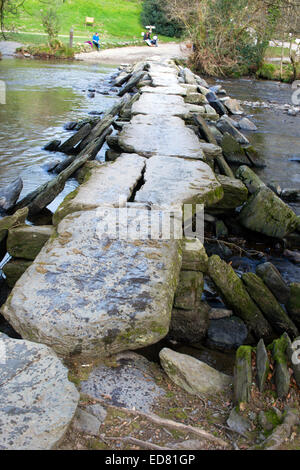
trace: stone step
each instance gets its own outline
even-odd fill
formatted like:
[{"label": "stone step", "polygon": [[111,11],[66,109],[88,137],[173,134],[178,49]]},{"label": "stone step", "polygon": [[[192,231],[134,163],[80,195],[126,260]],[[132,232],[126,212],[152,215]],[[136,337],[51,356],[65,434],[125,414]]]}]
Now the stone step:
[{"label": "stone step", "polygon": [[154,206],[163,207],[181,206],[184,204],[200,204],[204,203],[208,206],[218,202],[223,196],[222,186],[217,180],[211,168],[205,163],[201,161],[186,160],[181,158],[171,158],[167,156],[156,156],[149,159],[146,164],[145,183],[140,190],[136,193],[135,201],[140,203],[151,204]]},{"label": "stone step", "polygon": [[147,157],[151,157],[155,155],[160,155],[178,157],[200,160],[204,159],[204,154],[201,148],[201,144],[198,138],[194,132],[186,126],[183,120],[176,116],[144,115],[138,115],[133,117],[130,123],[124,126],[119,136],[119,146],[126,152],[135,153]]},{"label": "stone step", "polygon": [[[149,228],[151,211],[141,209],[129,211],[128,226],[129,234],[122,232],[123,239],[119,239],[113,232],[117,225],[127,228],[126,216],[128,208],[120,209],[105,207],[89,211],[75,213],[64,218],[57,228],[57,236],[52,238],[44,247],[36,259],[19,280],[3,309],[4,316],[23,338],[49,345],[59,354],[65,357],[77,353],[90,357],[108,356],[113,353],[141,348],[157,342],[167,334],[169,327],[174,294],[177,287],[181,265],[180,242],[175,240],[163,240],[138,239],[139,226]],[[106,226],[112,230],[105,234]]]},{"label": "stone step", "polygon": [[53,220],[54,224],[58,224],[66,215],[79,211],[95,209],[100,206],[106,205],[118,208],[120,201],[125,202],[129,200],[135,187],[142,176],[146,161],[145,158],[135,154],[122,154],[117,160],[111,163],[100,164],[94,168],[90,169],[89,173],[85,178],[85,182],[78,187],[75,191],[67,196],[59,207],[54,215]]},{"label": "stone step", "polygon": [[136,115],[143,114],[155,116],[177,116],[183,118],[187,115],[187,109],[184,100],[182,96],[174,95],[168,95],[156,93],[144,93],[140,96],[139,100],[134,103],[132,107],[132,116]]}]

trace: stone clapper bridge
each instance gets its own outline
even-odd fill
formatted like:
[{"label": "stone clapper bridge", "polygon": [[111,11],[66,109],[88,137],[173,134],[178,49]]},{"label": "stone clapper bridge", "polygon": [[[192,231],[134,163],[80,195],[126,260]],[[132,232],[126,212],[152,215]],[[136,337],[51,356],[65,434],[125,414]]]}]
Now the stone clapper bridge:
[{"label": "stone clapper bridge", "polygon": [[[100,236],[97,232],[102,222],[120,218],[127,207],[119,208],[119,200],[132,201],[126,205],[130,208],[137,209],[136,216],[128,221],[135,227],[135,218],[148,220],[149,208],[162,211],[173,211],[187,203],[213,205],[223,197],[223,189],[209,165],[203,161],[204,155],[201,142],[193,131],[186,126],[183,118],[188,114],[190,105],[185,103],[186,88],[178,84],[178,69],[174,62],[151,59],[149,73],[155,86],[141,88],[140,99],[133,104],[131,121],[122,128],[118,141],[124,152],[116,161],[104,164],[94,163],[86,182],[65,199],[54,215],[55,233],[43,248],[33,263],[17,283],[3,310],[3,314],[24,339],[49,345],[57,354],[65,357],[75,353],[90,357],[115,353],[130,349],[134,350],[157,342],[168,333],[174,295],[178,282],[181,265],[181,240],[158,240],[110,239],[110,235]],[[136,187],[143,177],[145,182],[140,189]]]},{"label": "stone clapper bridge", "polygon": [[[149,212],[155,210],[160,213],[181,209],[184,204],[203,204],[208,207],[223,199],[223,188],[209,165],[205,161],[205,149],[211,153],[213,146],[201,143],[194,131],[186,125],[184,120],[189,114],[200,110],[212,118],[218,117],[213,108],[186,103],[187,90],[194,86],[179,83],[178,68],[173,61],[152,58],[147,61],[151,84],[140,87],[140,98],[132,105],[131,120],[124,125],[118,137],[118,144],[123,152],[115,161],[102,164],[98,162],[91,163],[83,184],[65,199],[54,215],[55,230],[34,261],[18,281],[1,312],[25,341],[16,342],[2,336],[9,352],[21,361],[19,380],[31,387],[34,375],[29,380],[21,366],[29,362],[38,362],[40,369],[35,368],[39,385],[43,388],[41,371],[46,368],[50,385],[43,399],[48,410],[47,419],[39,415],[39,436],[33,435],[32,427],[21,421],[14,427],[6,427],[6,437],[0,433],[0,448],[53,448],[64,434],[77,406],[78,394],[74,386],[67,381],[67,374],[52,351],[65,358],[78,353],[84,358],[97,358],[128,350],[134,350],[156,343],[168,334],[174,297],[179,280],[182,261],[182,241],[174,239],[122,239],[99,234],[99,228],[104,220],[109,222],[121,217],[128,208],[136,209],[135,215],[129,218],[129,226],[135,230],[136,222],[148,224]],[[11,406],[16,407],[13,384],[3,389]],[[1,410],[0,420],[7,421],[7,411]],[[126,201],[123,207],[119,207],[119,200]],[[33,410],[29,419],[37,419]],[[20,401],[24,400],[25,394],[20,393]],[[51,408],[53,399],[57,405]],[[56,374],[58,381],[52,379]]]}]

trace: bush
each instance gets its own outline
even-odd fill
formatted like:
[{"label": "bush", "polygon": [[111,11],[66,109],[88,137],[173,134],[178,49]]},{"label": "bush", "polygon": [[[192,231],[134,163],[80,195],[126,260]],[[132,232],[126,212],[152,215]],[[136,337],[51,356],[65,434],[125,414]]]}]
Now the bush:
[{"label": "bush", "polygon": [[183,33],[183,26],[177,21],[168,19],[166,12],[163,6],[161,1],[157,0],[144,0],[142,8],[141,19],[143,26],[152,25],[156,25],[156,33],[171,37],[180,37]]}]

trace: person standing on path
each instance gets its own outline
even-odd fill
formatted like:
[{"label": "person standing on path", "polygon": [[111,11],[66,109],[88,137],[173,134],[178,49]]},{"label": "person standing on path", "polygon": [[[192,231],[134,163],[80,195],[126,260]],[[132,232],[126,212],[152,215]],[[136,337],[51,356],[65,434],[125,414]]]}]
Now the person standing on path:
[{"label": "person standing on path", "polygon": [[93,43],[99,52],[100,46],[99,42],[100,40],[99,35],[97,31],[93,36]]}]

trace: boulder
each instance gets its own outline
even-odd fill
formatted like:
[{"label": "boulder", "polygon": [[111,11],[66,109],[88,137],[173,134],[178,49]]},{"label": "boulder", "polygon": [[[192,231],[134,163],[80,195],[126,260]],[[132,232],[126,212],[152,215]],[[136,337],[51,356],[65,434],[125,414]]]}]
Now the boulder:
[{"label": "boulder", "polygon": [[204,287],[204,280],[202,272],[192,271],[181,271],[178,285],[175,294],[174,303],[174,307],[178,309],[189,310],[194,309],[197,303],[201,300]]},{"label": "boulder", "polygon": [[250,198],[243,208],[239,217],[239,221],[244,227],[253,231],[258,232],[271,237],[278,238],[283,238],[288,234],[294,231],[297,226],[298,222],[296,214],[267,187],[257,190]]},{"label": "boulder", "polygon": [[202,105],[207,103],[207,101],[204,95],[197,92],[193,93],[188,93],[184,100],[186,103],[198,105]]},{"label": "boulder", "polygon": [[0,417],[0,449],[5,450],[50,450],[55,448],[63,438],[72,420],[76,410],[79,398],[79,394],[74,385],[68,381],[68,371],[51,349],[44,345],[21,340],[14,340],[0,333],[0,344],[1,358]]},{"label": "boulder", "polygon": [[298,327],[299,329],[300,327],[300,283],[292,283],[290,286],[290,296],[289,300],[287,304],[287,309],[289,314]]},{"label": "boulder", "polygon": [[[109,355],[129,349],[137,349],[157,342],[168,333],[174,295],[177,287],[181,265],[179,241],[161,238],[149,239],[149,211],[144,209],[132,210],[104,207],[67,216],[58,226],[56,235],[48,241],[32,264],[17,283],[3,309],[4,316],[23,337],[49,345],[62,356],[78,353],[85,357],[96,357]],[[121,231],[117,232],[117,226]]]},{"label": "boulder", "polygon": [[225,238],[228,237],[228,230],[223,220],[217,220],[215,228],[216,232],[216,237],[217,239],[221,238]]},{"label": "boulder", "polygon": [[[256,131],[257,129],[257,127],[252,121],[245,117],[246,118],[242,118],[238,123],[238,125],[239,129],[247,131]],[[226,103],[225,101],[225,105],[226,107]]]},{"label": "boulder", "polygon": [[209,258],[208,267],[208,273],[220,291],[226,305],[234,311],[234,313],[244,321],[251,332],[253,332],[258,339],[263,338],[269,339],[272,335],[272,330],[269,324],[259,309],[249,295],[243,283],[229,264],[219,258],[219,256],[214,255]]},{"label": "boulder", "polygon": [[26,207],[17,211],[11,216],[7,216],[1,219],[0,222],[0,241],[4,240],[8,234],[8,230],[19,225],[20,225],[24,224],[28,216],[28,208]]},{"label": "boulder", "polygon": [[250,430],[251,432],[251,426],[250,422],[237,411],[236,408],[233,408],[228,419],[227,420],[227,424],[231,430],[235,431],[237,433],[246,437],[248,437],[249,433]]},{"label": "boulder", "polygon": [[192,344],[200,343],[207,333],[209,322],[209,316],[210,308],[207,303],[198,300],[195,304],[192,309],[188,310],[178,309],[180,308],[173,308],[172,312],[170,328],[168,335],[168,339],[183,343]]},{"label": "boulder", "polygon": [[[61,140],[56,140],[58,139],[51,141],[43,147],[43,150],[50,151],[57,151],[61,144]],[[71,129],[74,129],[77,123],[75,123],[75,126]]]},{"label": "boulder", "polygon": [[252,348],[249,346],[240,346],[236,354],[236,361],[234,371],[234,399],[236,403],[248,403],[251,397],[252,377]]},{"label": "boulder", "polygon": [[184,68],[184,72],[183,70],[184,75],[184,79],[186,84],[195,85],[197,84],[197,81],[195,76],[191,70],[187,68]]},{"label": "boulder", "polygon": [[224,389],[229,388],[232,382],[232,378],[220,372],[219,372],[201,361],[187,355],[175,352],[167,348],[161,350],[159,355],[162,367],[172,381],[192,395],[212,394],[224,392]]},{"label": "boulder", "polygon": [[233,316],[233,311],[225,308],[212,308],[209,314],[209,319],[212,320],[217,320],[225,318],[228,318]]},{"label": "boulder", "polygon": [[73,422],[72,425],[73,429],[78,432],[85,434],[83,435],[88,435],[97,436],[99,433],[101,422],[93,415],[82,409],[78,408]]},{"label": "boulder", "polygon": [[21,258],[29,260],[34,260],[44,245],[49,239],[53,233],[53,226],[38,226],[20,225],[20,226],[10,229],[8,233],[7,246],[7,251],[12,257]]},{"label": "boulder", "polygon": [[195,124],[198,126],[201,137],[207,141],[207,142],[212,144],[217,145],[217,141],[213,134],[211,129],[204,119],[201,115],[195,115],[194,118]]},{"label": "boulder", "polygon": [[186,159],[157,155],[148,160],[146,164],[146,171],[144,175],[145,183],[140,190],[136,192],[135,202],[149,204],[155,207],[171,208],[172,206],[181,207],[185,204],[204,204],[208,207],[218,201],[223,197],[223,190],[210,167],[205,163],[200,161],[186,160]]},{"label": "boulder", "polygon": [[223,153],[229,163],[241,165],[250,165],[250,162],[246,155],[244,150],[234,137],[227,132],[225,132],[223,137],[221,146],[222,146]]},{"label": "boulder", "polygon": [[[142,356],[132,352],[126,351],[111,357],[106,364],[100,364],[91,371],[87,380],[82,380],[80,386],[80,390],[82,394],[87,394],[96,399],[102,399],[105,394],[107,403],[116,406],[139,410],[146,413],[150,412],[152,408],[160,397],[164,397],[165,391],[155,382],[156,376],[155,365]],[[99,415],[92,411],[92,412],[99,420]],[[85,409],[90,413],[90,408]]]},{"label": "boulder", "polygon": [[236,128],[234,124],[232,124],[232,120],[226,115],[225,115],[221,117],[217,123],[217,127],[223,134],[228,133],[239,143],[242,145],[249,145],[249,140],[237,129]]},{"label": "boulder", "polygon": [[258,387],[261,394],[264,390],[265,385],[267,378],[267,377],[269,370],[269,360],[266,348],[263,339],[261,339],[258,344],[257,346],[256,353],[256,361],[257,377]]},{"label": "boulder", "polygon": [[21,178],[19,177],[13,181],[8,185],[0,190],[0,209],[7,211],[13,207],[17,201],[21,192],[23,188],[23,182]]},{"label": "boulder", "polygon": [[196,238],[184,238],[182,245],[182,270],[187,271],[199,271],[205,273],[208,267],[208,257],[206,253],[205,249],[202,243]]},{"label": "boulder", "polygon": [[287,304],[289,300],[290,296],[290,289],[282,277],[280,273],[276,267],[272,263],[268,262],[257,265],[256,269],[256,273],[263,281],[277,299],[280,304]]},{"label": "boulder", "polygon": [[248,191],[245,185],[239,180],[235,178],[231,178],[223,175],[217,175],[217,179],[223,187],[224,197],[217,203],[211,206],[209,210],[214,212],[221,212],[234,209],[243,205],[247,200],[248,195]]},{"label": "boulder", "polygon": [[253,194],[258,190],[265,187],[266,186],[254,172],[254,171],[249,168],[249,167],[245,165],[241,165],[238,169],[236,173],[236,178],[240,179],[244,184],[247,188],[250,194]]},{"label": "boulder", "polygon": [[275,364],[275,382],[278,398],[282,399],[286,397],[289,391],[290,383],[290,375],[288,367],[288,361],[287,354],[288,342],[286,338],[283,336],[273,342],[273,349],[272,353]]},{"label": "boulder", "polygon": [[32,263],[33,262],[26,259],[11,259],[9,262],[4,265],[2,269],[4,274],[5,274],[7,283],[10,288],[13,288],[16,283],[29,267]]},{"label": "boulder", "polygon": [[238,100],[229,98],[228,99],[224,99],[223,103],[229,112],[234,115],[240,115],[244,114],[244,112],[240,105]]},{"label": "boulder", "polygon": [[209,326],[207,334],[207,344],[210,348],[219,350],[224,351],[228,351],[236,349],[242,345],[245,341],[248,335],[248,330],[244,322],[240,318],[233,316],[229,318],[223,318],[214,320],[210,320]]},{"label": "boulder", "polygon": [[283,334],[285,331],[293,338],[298,335],[298,331],[295,325],[278,302],[272,293],[264,283],[262,279],[255,274],[249,272],[242,275],[242,279],[249,294],[272,326],[279,334]]},{"label": "boulder", "polygon": [[259,168],[264,168],[266,167],[266,163],[264,159],[254,147],[250,145],[243,147],[246,155],[252,165],[253,166]]}]

